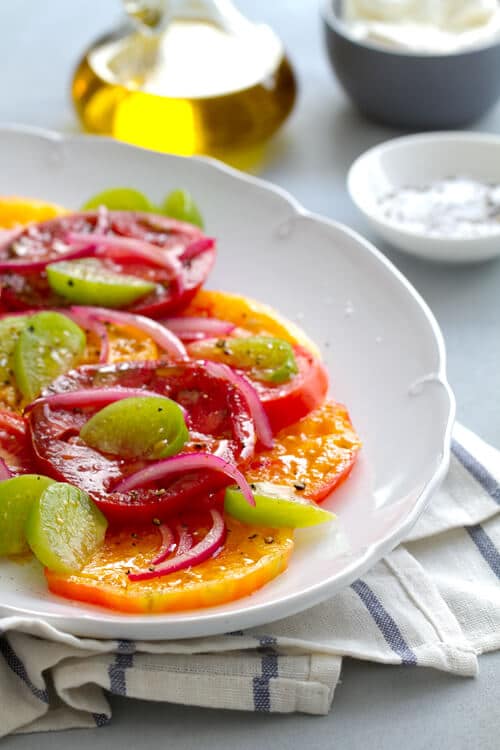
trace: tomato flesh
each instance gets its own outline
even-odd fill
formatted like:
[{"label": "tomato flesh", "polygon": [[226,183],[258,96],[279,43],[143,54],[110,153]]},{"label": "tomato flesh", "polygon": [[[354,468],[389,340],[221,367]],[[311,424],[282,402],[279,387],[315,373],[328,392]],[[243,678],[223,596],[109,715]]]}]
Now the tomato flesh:
[{"label": "tomato flesh", "polygon": [[[85,444],[79,436],[81,428],[98,409],[90,407],[70,410],[43,405],[34,408],[29,415],[30,432],[37,463],[41,471],[55,479],[72,484],[89,493],[109,519],[118,523],[141,523],[168,516],[188,506],[193,498],[228,483],[226,478],[208,471],[195,471],[160,486],[152,486],[125,493],[116,493],[112,490],[120,480],[147,465],[143,460],[129,460],[101,453]],[[221,378],[208,374],[198,363],[169,364],[144,362],[102,366],[87,366],[59,378],[51,386],[50,393],[100,387],[141,387],[172,399],[186,409],[186,422],[190,431],[190,438],[182,453],[196,451],[215,452],[229,462],[244,464],[242,457],[252,455],[255,442],[254,426],[246,401],[236,387]]]},{"label": "tomato flesh", "polygon": [[0,410],[0,456],[5,462],[11,473],[15,476],[28,473],[33,473],[34,469],[34,460],[29,437],[27,433],[26,423],[23,417],[5,410]]},{"label": "tomato flesh", "polygon": [[[24,259],[43,260],[56,258],[70,249],[64,241],[68,232],[87,233],[91,242],[93,232],[142,240],[155,245],[170,258],[179,258],[190,244],[196,241],[205,240],[205,248],[190,259],[180,261],[181,268],[178,281],[172,278],[167,269],[127,259],[119,260],[102,259],[102,264],[110,271],[134,276],[156,284],[155,291],[128,308],[135,312],[153,317],[157,317],[181,309],[187,305],[205,280],[212,267],[215,257],[214,243],[197,228],[191,225],[148,213],[109,211],[103,219],[96,211],[69,215],[32,225],[19,231],[14,238],[0,246],[0,260]],[[68,302],[50,289],[45,272],[25,273],[21,274],[8,271],[0,274],[0,283],[2,287],[2,304],[5,309],[16,310],[65,306]]]},{"label": "tomato flesh", "polygon": [[[49,589],[54,593],[72,600],[78,600],[129,613],[155,613],[197,609],[217,605],[249,595],[285,570],[294,544],[292,530],[249,526],[227,516],[226,521],[229,532],[224,546],[218,555],[190,568],[147,581],[131,582],[126,572],[147,568],[157,553],[161,543],[159,531],[152,525],[138,530],[134,528],[109,529],[104,543],[80,573],[70,575],[45,571]],[[204,536],[206,530],[192,525],[189,518],[183,516],[182,521],[188,528],[196,543]]]},{"label": "tomato flesh", "polygon": [[347,477],[355,462],[361,443],[353,427],[348,413],[344,406],[329,400],[297,423],[281,430],[276,436],[273,449],[255,455],[246,474],[249,482],[270,482],[281,485],[287,485],[297,491],[305,498],[319,502],[323,500]]},{"label": "tomato flesh", "polygon": [[[300,420],[320,405],[326,398],[329,383],[327,370],[320,360],[309,351],[301,346],[297,345],[293,347],[298,373],[292,376],[287,382],[275,384],[263,381],[255,377],[247,370],[234,368],[251,381],[260,398],[274,433]],[[197,342],[186,347],[192,356],[202,349],[206,358],[210,358],[210,347],[201,342],[201,347]],[[232,339],[227,337],[228,347]],[[221,357],[217,356],[215,361],[221,361]]]}]

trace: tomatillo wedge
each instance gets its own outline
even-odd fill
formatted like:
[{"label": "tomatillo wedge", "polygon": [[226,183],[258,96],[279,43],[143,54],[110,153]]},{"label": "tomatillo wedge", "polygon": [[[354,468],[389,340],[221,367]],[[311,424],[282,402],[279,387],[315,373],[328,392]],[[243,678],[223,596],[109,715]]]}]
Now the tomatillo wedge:
[{"label": "tomatillo wedge", "polygon": [[25,524],[33,504],[37,502],[44,490],[54,482],[53,480],[41,475],[33,474],[28,474],[4,480],[0,484],[0,556],[25,554],[29,550],[25,533]]},{"label": "tomatillo wedge", "polygon": [[77,365],[85,350],[86,338],[82,329],[66,316],[55,312],[40,312],[30,317],[25,327],[21,332],[15,345],[13,357],[13,367],[17,385],[24,398],[29,401],[34,400],[47,385],[60,375]]},{"label": "tomatillo wedge", "polygon": [[314,502],[302,497],[296,492],[288,487],[262,482],[251,485],[255,501],[255,507],[250,506],[243,496],[240,490],[235,487],[226,488],[224,500],[224,509],[226,513],[243,522],[253,525],[260,525],[277,528],[284,527],[296,528],[312,526],[334,520],[337,516],[317,506]]},{"label": "tomatillo wedge", "polygon": [[86,201],[82,208],[84,211],[97,209],[102,206],[106,207],[110,210],[116,210],[149,212],[153,210],[151,203],[144,194],[137,190],[130,188],[121,188],[117,187],[106,190],[96,194]]},{"label": "tomatillo wedge", "polygon": [[25,529],[28,543],[38,560],[45,566],[54,572],[69,573],[80,570],[103,541],[107,526],[106,519],[85,492],[68,484],[54,482],[42,492],[39,501],[33,504],[28,515]]},{"label": "tomatillo wedge", "polygon": [[28,319],[26,315],[7,316],[0,320],[0,384],[5,385],[10,385],[13,381],[14,377],[13,372],[13,357],[16,344],[20,334],[25,327]]},{"label": "tomatillo wedge", "polygon": [[84,425],[80,432],[81,439],[90,446],[102,452],[117,455],[123,458],[161,459],[177,454],[189,439],[189,433],[185,423],[183,409],[175,402],[163,396],[141,396],[123,399],[108,405],[92,416]]},{"label": "tomatillo wedge", "polygon": [[204,222],[201,214],[191,195],[188,191],[178,189],[173,191],[167,195],[160,208],[161,213],[168,217],[187,222],[204,229]]},{"label": "tomatillo wedge", "polygon": [[249,375],[257,380],[278,384],[288,382],[298,371],[293,349],[289,342],[275,337],[265,336],[251,336],[249,337],[231,337],[217,340],[209,339],[191,344],[190,349],[192,356],[223,362],[228,365],[248,371]]},{"label": "tomatillo wedge", "polygon": [[107,268],[99,261],[95,259],[81,259],[83,260],[63,261],[47,266],[47,279],[52,290],[70,302],[85,305],[117,308],[127,306],[150,293],[156,288],[155,284],[138,277],[113,271]]}]

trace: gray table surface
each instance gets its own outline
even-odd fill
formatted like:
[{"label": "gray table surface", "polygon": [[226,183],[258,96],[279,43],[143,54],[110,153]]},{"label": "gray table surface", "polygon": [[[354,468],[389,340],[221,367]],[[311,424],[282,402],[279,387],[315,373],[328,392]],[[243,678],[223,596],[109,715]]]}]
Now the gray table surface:
[{"label": "gray table surface", "polygon": [[[99,748],[175,746],[183,750],[202,742],[205,748],[287,748],[305,745],[312,750],[336,747],[392,750],[403,745],[409,750],[442,748],[490,750],[500,747],[500,653],[482,656],[480,677],[469,681],[426,670],[412,670],[346,661],[331,714],[323,718],[245,714],[112,699],[114,718],[109,728],[56,735],[17,736],[3,741],[8,750],[64,749],[69,741],[75,750],[91,747]],[[375,240],[343,189],[348,166],[363,150],[401,133],[365,122],[352,108],[331,75],[323,48],[316,2],[309,0],[240,0],[239,7],[253,18],[269,22],[282,35],[295,64],[302,88],[299,103],[286,129],[277,139],[263,175],[291,192],[308,208],[346,223]],[[120,13],[119,0],[50,0],[20,0],[0,3],[0,122],[15,122],[63,130],[77,129],[68,94],[69,76],[81,50],[100,33],[112,26]],[[500,449],[500,408],[498,368],[500,361],[500,261],[465,267],[431,265],[397,253],[378,243],[428,301],[443,329],[448,347],[450,380],[458,398],[458,418]],[[500,133],[500,103],[475,129]]]}]

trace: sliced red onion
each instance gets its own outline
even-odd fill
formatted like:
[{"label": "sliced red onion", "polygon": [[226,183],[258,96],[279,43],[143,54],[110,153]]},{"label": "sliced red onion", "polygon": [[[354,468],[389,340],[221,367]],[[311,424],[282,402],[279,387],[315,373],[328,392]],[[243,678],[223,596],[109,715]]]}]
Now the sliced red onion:
[{"label": "sliced red onion", "polygon": [[226,529],[222,515],[217,511],[211,508],[210,513],[212,518],[213,524],[203,540],[187,551],[181,554],[178,553],[171,558],[166,560],[158,565],[152,570],[149,569],[140,571],[136,573],[128,573],[129,581],[143,581],[159,577],[185,569],[199,564],[211,557],[219,550],[225,541]]},{"label": "sliced red onion", "polygon": [[178,337],[159,323],[144,316],[126,312],[113,310],[106,308],[94,307],[72,306],[71,311],[76,313],[85,315],[104,322],[113,323],[119,325],[128,325],[136,328],[142,331],[153,339],[161,348],[175,359],[188,360],[186,349]]},{"label": "sliced red onion", "polygon": [[35,273],[43,270],[49,265],[61,262],[90,257],[94,257],[97,253],[97,244],[89,244],[88,241],[86,247],[75,249],[65,253],[61,253],[52,258],[35,261],[23,260],[25,259],[17,260],[10,259],[0,261],[0,272]]},{"label": "sliced red onion", "polygon": [[215,239],[208,237],[202,237],[194,241],[189,244],[181,255],[179,260],[186,261],[191,260],[206,251],[213,248],[215,244]]},{"label": "sliced red onion", "polygon": [[177,555],[184,554],[190,550],[193,546],[193,539],[191,534],[185,529],[180,526],[179,525],[176,529],[178,537],[178,544],[176,552]]},{"label": "sliced red onion", "polygon": [[27,405],[23,413],[28,413],[34,408],[41,405],[48,405],[52,408],[79,408],[91,406],[104,406],[119,400],[134,397],[160,397],[157,392],[145,390],[146,389],[118,387],[81,389],[59,393],[39,398]]},{"label": "sliced red onion", "polygon": [[152,561],[152,565],[156,565],[164,561],[175,548],[176,552],[176,556],[183,555],[189,551],[193,545],[193,540],[191,534],[185,529],[179,526],[176,529],[178,537],[178,541],[176,546],[173,533],[168,525],[162,524],[159,528],[162,538],[162,546],[156,558]]},{"label": "sliced red onion", "polygon": [[191,342],[213,337],[229,335],[235,329],[235,325],[231,322],[207,317],[171,317],[160,322],[176,334],[183,342]]},{"label": "sliced red onion", "polygon": [[153,564],[158,564],[164,561],[175,548],[175,537],[170,527],[164,523],[159,526],[159,531],[162,538],[162,543],[158,554],[151,563]]},{"label": "sliced red onion", "polygon": [[171,253],[167,254],[158,246],[136,238],[122,237],[110,234],[69,232],[65,237],[65,241],[71,244],[93,243],[105,250],[108,257],[114,256],[122,259],[129,258],[144,261],[154,266],[167,269],[173,276],[178,277],[181,270],[181,265],[178,258]]},{"label": "sliced red onion", "polygon": [[7,465],[5,461],[0,456],[0,481],[6,480],[12,477],[12,474]]},{"label": "sliced red onion", "polygon": [[82,328],[89,330],[96,334],[100,341],[100,352],[98,362],[99,364],[103,364],[108,361],[109,353],[109,338],[107,328],[102,322],[91,316],[74,310],[69,310],[64,308],[57,311],[73,320],[78,325]]},{"label": "sliced red onion", "polygon": [[166,478],[173,474],[198,470],[212,470],[227,476],[237,483],[249,505],[256,506],[250,486],[244,476],[237,467],[217,456],[209,453],[195,452],[194,453],[180,454],[155,462],[121,480],[114,488],[113,492],[126,492]]},{"label": "sliced red onion", "polygon": [[254,422],[256,435],[262,446],[268,449],[272,448],[274,444],[273,435],[269,420],[256,390],[249,380],[242,375],[236,372],[226,364],[205,360],[204,359],[203,364],[206,370],[212,375],[223,379],[231,383],[240,390],[246,400]]}]

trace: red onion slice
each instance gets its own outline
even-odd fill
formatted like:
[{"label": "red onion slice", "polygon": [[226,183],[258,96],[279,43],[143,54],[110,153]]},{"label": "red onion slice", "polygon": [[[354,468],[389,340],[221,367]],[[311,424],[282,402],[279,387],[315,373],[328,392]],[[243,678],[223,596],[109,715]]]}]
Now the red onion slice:
[{"label": "red onion slice", "polygon": [[22,260],[12,260],[12,259],[0,261],[0,272],[33,273],[45,270],[47,266],[61,262],[90,257],[94,257],[97,253],[97,244],[89,244],[88,241],[86,247],[76,249],[63,253],[58,254],[56,257],[36,261]]},{"label": "red onion slice", "polygon": [[66,409],[96,406],[104,406],[119,400],[134,397],[159,397],[158,392],[137,388],[113,387],[109,388],[96,388],[82,389],[54,394],[39,398],[27,405],[24,411],[25,414],[30,412],[34,408],[41,405],[47,405],[53,408],[66,408]]},{"label": "red onion slice", "polygon": [[184,261],[188,261],[193,259],[204,252],[208,250],[213,248],[215,244],[215,239],[208,237],[202,237],[192,242],[186,247],[184,251],[180,256],[180,260]]},{"label": "red onion slice", "polygon": [[79,314],[83,314],[103,322],[113,323],[119,325],[128,325],[136,328],[142,331],[149,336],[167,353],[177,360],[189,360],[185,347],[177,336],[158,322],[141,315],[120,311],[113,310],[106,308],[94,307],[72,306],[71,311]]},{"label": "red onion slice", "polygon": [[162,320],[161,323],[171,330],[184,342],[191,342],[213,337],[229,335],[235,328],[235,324],[220,319],[205,317],[173,317]]},{"label": "red onion slice", "polygon": [[12,477],[12,474],[7,465],[5,461],[0,456],[0,481],[6,480]]},{"label": "red onion slice", "polygon": [[249,505],[256,506],[250,486],[244,476],[237,467],[231,464],[220,457],[209,453],[195,452],[187,454],[179,454],[153,463],[121,480],[114,488],[113,492],[126,492],[163,479],[174,474],[196,470],[211,470],[226,475],[238,484]]},{"label": "red onion slice", "polygon": [[95,233],[85,233],[69,232],[65,237],[65,241],[71,244],[93,243],[104,250],[108,257],[137,259],[158,267],[164,268],[170,272],[172,276],[178,276],[182,268],[180,261],[173,253],[167,255],[159,246],[134,238]]},{"label": "red onion slice", "polygon": [[162,538],[162,546],[156,558],[152,561],[152,565],[156,565],[164,561],[175,548],[177,556],[183,555],[189,551],[193,545],[193,540],[191,534],[185,529],[179,526],[176,529],[178,540],[176,545],[173,533],[168,525],[162,524],[159,528]]},{"label": "red onion slice", "polygon": [[242,375],[236,372],[230,367],[224,364],[207,360],[203,360],[203,364],[206,370],[212,375],[223,379],[233,384],[242,393],[246,400],[255,424],[255,431],[258,439],[263,447],[270,450],[274,446],[273,434],[269,420],[256,390],[249,380]]},{"label": "red onion slice", "polygon": [[163,562],[175,548],[175,537],[170,527],[165,524],[160,524],[159,529],[162,539],[162,543],[158,554],[151,563],[154,565]]},{"label": "red onion slice", "polygon": [[128,573],[129,581],[143,581],[159,577],[200,564],[215,554],[221,547],[225,541],[226,529],[222,515],[217,511],[213,509],[210,512],[213,523],[211,528],[202,541],[201,541],[189,550],[182,554],[177,554],[173,557],[161,563],[153,570],[148,569],[140,571],[136,573]]}]

